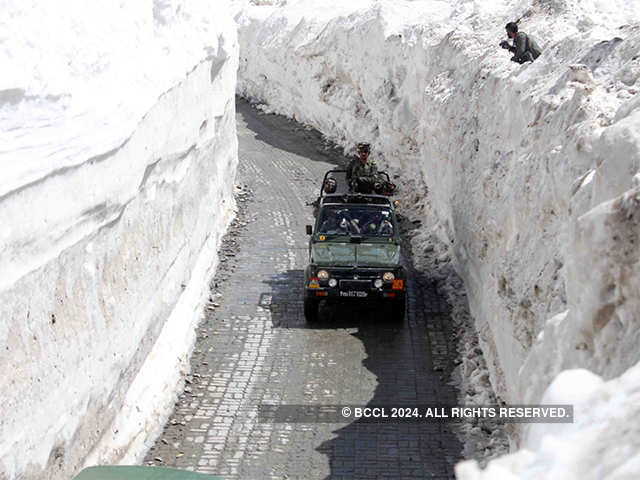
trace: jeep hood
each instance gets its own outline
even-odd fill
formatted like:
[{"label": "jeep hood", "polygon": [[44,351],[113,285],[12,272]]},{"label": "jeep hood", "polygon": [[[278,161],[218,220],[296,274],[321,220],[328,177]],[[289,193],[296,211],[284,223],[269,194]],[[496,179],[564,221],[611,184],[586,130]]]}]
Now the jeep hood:
[{"label": "jeep hood", "polygon": [[326,266],[347,266],[370,267],[390,267],[397,266],[400,262],[400,245],[378,244],[326,243],[328,244],[314,244],[312,250],[312,259],[316,264]]}]

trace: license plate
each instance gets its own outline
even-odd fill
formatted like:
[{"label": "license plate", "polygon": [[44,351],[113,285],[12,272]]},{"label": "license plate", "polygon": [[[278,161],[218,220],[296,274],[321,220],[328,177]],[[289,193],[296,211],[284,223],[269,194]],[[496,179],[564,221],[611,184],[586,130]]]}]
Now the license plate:
[{"label": "license plate", "polygon": [[363,298],[368,296],[368,292],[358,291],[340,291],[340,296],[343,297],[354,297]]}]

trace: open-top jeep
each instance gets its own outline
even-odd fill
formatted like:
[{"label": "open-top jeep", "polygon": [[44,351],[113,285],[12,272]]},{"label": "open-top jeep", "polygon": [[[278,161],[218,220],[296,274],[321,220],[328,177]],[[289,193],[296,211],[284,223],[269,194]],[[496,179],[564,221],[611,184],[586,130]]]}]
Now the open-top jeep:
[{"label": "open-top jeep", "polygon": [[389,305],[393,319],[402,320],[405,314],[406,272],[402,259],[398,225],[395,214],[395,203],[386,195],[350,193],[345,187],[346,181],[343,170],[332,170],[325,175],[321,194],[314,204],[315,226],[307,225],[307,234],[311,235],[309,243],[309,264],[305,271],[304,315],[309,322],[318,319],[318,306],[320,301],[350,301],[383,302]]}]

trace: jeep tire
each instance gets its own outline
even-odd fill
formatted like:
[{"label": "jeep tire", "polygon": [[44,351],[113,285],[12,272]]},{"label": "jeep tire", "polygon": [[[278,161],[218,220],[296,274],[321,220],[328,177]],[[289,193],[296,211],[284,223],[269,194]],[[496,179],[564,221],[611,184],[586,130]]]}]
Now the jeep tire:
[{"label": "jeep tire", "polygon": [[397,299],[392,301],[391,310],[392,320],[395,322],[401,323],[404,321],[406,309],[405,302],[405,298]]},{"label": "jeep tire", "polygon": [[305,297],[304,302],[304,316],[307,322],[314,322],[318,320],[318,307],[319,301],[313,298]]}]

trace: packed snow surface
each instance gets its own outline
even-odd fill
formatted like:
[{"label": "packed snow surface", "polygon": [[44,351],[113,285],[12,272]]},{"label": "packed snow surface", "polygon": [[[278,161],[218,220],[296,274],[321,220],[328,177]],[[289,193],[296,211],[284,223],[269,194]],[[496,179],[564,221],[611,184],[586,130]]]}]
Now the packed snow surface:
[{"label": "packed snow surface", "polygon": [[[21,188],[64,173],[89,161],[95,163],[106,153],[111,153],[124,146],[145,115],[164,93],[181,81],[189,71],[206,58],[223,60],[228,53],[222,26],[227,36],[233,32],[210,8],[207,2],[152,1],[125,2],[121,5],[70,0],[63,9],[56,3],[12,1],[5,2],[1,11],[0,60],[4,72],[0,81],[0,152],[2,156],[3,178],[0,188],[0,197],[18,192]],[[62,250],[84,233],[81,229],[53,231],[42,237],[37,234],[38,215],[77,218],[77,212],[70,211],[74,205],[86,205],[76,191],[67,190],[64,197],[42,205],[30,213],[31,225],[23,224],[20,232],[12,231],[16,222],[5,222],[1,240],[21,234],[34,243],[2,257],[0,287],[8,285]],[[126,201],[126,193],[117,191],[123,197],[117,200]],[[96,199],[103,192],[97,191],[91,194]]]},{"label": "packed snow surface", "polygon": [[162,424],[187,361],[207,284],[215,266],[217,245],[233,213],[232,187],[237,159],[234,106],[238,45],[235,25],[225,3],[214,7],[206,0],[168,0],[121,2],[50,2],[5,0],[0,11],[0,232],[0,371],[0,405],[0,478],[71,478],[92,451],[91,462],[133,461],[145,450],[144,444]]},{"label": "packed snow surface", "polygon": [[[284,114],[315,127],[350,153],[358,141],[371,141],[377,162],[408,179],[402,190],[409,214],[420,217],[426,230],[449,246],[449,255],[464,281],[491,384],[501,400],[511,404],[536,403],[547,400],[575,403],[575,424],[516,428],[511,435],[513,449],[523,448],[518,454],[491,462],[484,473],[472,462],[458,468],[459,478],[639,478],[640,464],[635,453],[640,436],[637,414],[640,320],[640,2],[634,1],[400,1],[359,1],[296,0],[279,2],[234,2],[240,42],[238,93],[262,104],[263,110]],[[519,19],[520,30],[532,35],[543,48],[543,53],[533,64],[517,65],[497,43],[506,38],[504,24]],[[470,362],[462,371],[470,379],[481,376]]]}]

